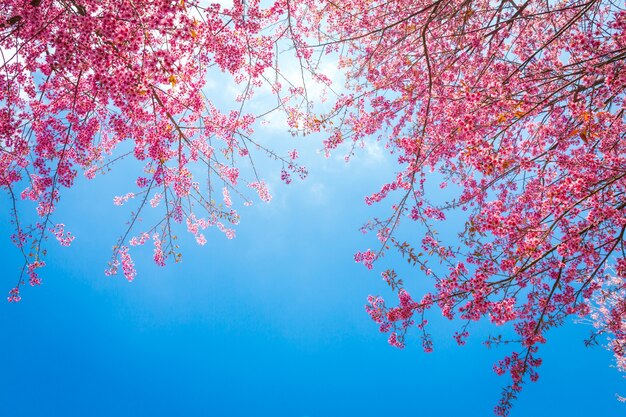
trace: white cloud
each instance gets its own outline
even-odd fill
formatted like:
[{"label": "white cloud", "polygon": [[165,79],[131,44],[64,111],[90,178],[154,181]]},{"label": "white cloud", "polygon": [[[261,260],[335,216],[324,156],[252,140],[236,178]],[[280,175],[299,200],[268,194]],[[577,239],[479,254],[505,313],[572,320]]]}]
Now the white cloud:
[{"label": "white cloud", "polygon": [[308,188],[308,192],[309,202],[316,205],[326,205],[329,200],[327,187],[323,183],[317,182],[319,183],[312,183]]}]

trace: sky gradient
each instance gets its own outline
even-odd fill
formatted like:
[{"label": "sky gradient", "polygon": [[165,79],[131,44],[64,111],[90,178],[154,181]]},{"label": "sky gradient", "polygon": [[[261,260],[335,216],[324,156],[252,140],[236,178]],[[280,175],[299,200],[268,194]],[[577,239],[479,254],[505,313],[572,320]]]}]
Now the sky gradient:
[{"label": "sky gradient", "polygon": [[[458,328],[433,309],[430,319],[436,350],[431,354],[422,353],[417,336],[409,338],[406,350],[392,348],[363,310],[368,293],[391,296],[379,272],[394,263],[406,281],[417,282],[425,278],[391,254],[372,272],[352,260],[354,252],[375,245],[375,237],[357,231],[368,218],[384,212],[385,206],[371,208],[363,205],[363,196],[376,190],[393,171],[393,164],[374,146],[346,165],[340,157],[325,158],[312,152],[304,153],[312,174],[304,181],[285,186],[278,184],[279,168],[261,167],[275,195],[271,203],[241,208],[242,221],[232,241],[215,229],[207,230],[208,243],[200,248],[187,233],[180,233],[184,262],[161,268],[151,262],[151,247],[133,252],[139,275],[129,284],[122,276],[105,277],[103,273],[112,247],[126,222],[129,210],[111,205],[113,196],[127,193],[130,165],[124,163],[112,172],[91,182],[83,180],[65,194],[57,215],[77,237],[69,249],[51,242],[41,288],[24,288],[20,304],[0,303],[0,319],[5,341],[0,346],[0,355],[4,360],[0,382],[1,417],[88,416],[156,416],[163,415],[245,417],[403,417],[489,416],[507,379],[494,374],[490,368],[505,352],[480,345],[495,328],[485,321],[475,324],[466,347],[457,347],[451,335]],[[616,402],[615,393],[626,393],[626,380],[611,367],[611,354],[601,348],[584,348],[583,341],[590,329],[581,323],[548,332],[548,344],[541,347],[540,382],[526,385],[510,416],[620,416],[626,414],[626,405]],[[4,288],[8,292],[19,275],[18,251],[9,243],[8,200],[4,198],[1,246]],[[299,140],[283,138],[289,148]],[[304,139],[305,150],[318,147]]]}]

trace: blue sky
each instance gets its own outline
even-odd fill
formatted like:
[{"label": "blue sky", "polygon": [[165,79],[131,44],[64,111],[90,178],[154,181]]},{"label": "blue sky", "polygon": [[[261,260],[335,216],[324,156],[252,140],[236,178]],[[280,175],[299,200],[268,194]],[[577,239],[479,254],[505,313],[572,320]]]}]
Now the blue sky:
[{"label": "blue sky", "polygon": [[[69,249],[50,242],[40,288],[24,288],[20,304],[0,303],[0,324],[5,340],[0,345],[0,358],[4,358],[0,383],[0,417],[108,416],[315,417],[410,417],[489,416],[508,380],[491,372],[492,365],[506,353],[481,346],[494,327],[487,323],[477,322],[466,347],[458,347],[451,336],[459,324],[442,319],[436,310],[429,317],[435,345],[433,354],[423,354],[417,337],[410,338],[404,351],[391,347],[363,309],[369,293],[393,298],[379,273],[393,264],[410,287],[428,286],[418,270],[411,270],[397,255],[389,254],[372,272],[353,261],[354,251],[377,247],[374,235],[363,235],[358,230],[370,217],[385,215],[391,201],[369,208],[362,201],[394,175],[395,163],[377,144],[371,144],[346,165],[342,150],[327,159],[314,151],[321,148],[321,137],[291,138],[280,126],[280,117],[270,116],[273,125],[259,128],[257,139],[275,149],[298,149],[311,175],[286,187],[279,182],[280,167],[256,154],[257,167],[274,192],[271,203],[238,208],[242,219],[233,241],[214,228],[206,231],[208,243],[201,248],[188,233],[179,232],[184,262],[161,268],[152,263],[150,247],[132,252],[139,274],[131,284],[122,277],[104,277],[112,246],[123,232],[129,209],[112,205],[113,197],[134,191],[129,180],[140,174],[141,167],[131,161],[121,162],[113,171],[92,181],[82,180],[64,194],[55,218],[77,237]],[[584,325],[571,325],[549,332],[549,343],[543,347],[539,383],[526,385],[510,416],[621,416],[626,412],[626,405],[616,402],[615,392],[626,394],[626,380],[613,368],[611,354],[600,348],[585,349],[583,342],[590,329]],[[2,281],[6,294],[15,283],[21,266],[17,249],[10,244],[9,199],[2,198],[1,203],[0,246],[3,268]],[[228,106],[238,91],[218,77],[209,81],[208,95]],[[458,227],[459,219],[450,219],[443,225],[445,234]],[[420,232],[407,223],[401,233],[409,239]]]},{"label": "blue sky", "polygon": [[[385,207],[367,208],[362,197],[378,189],[394,166],[377,152],[362,152],[349,164],[311,152],[305,155],[312,173],[307,180],[280,187],[274,180],[280,168],[264,168],[265,176],[273,185],[273,202],[240,209],[242,221],[232,242],[216,230],[208,230],[206,247],[197,246],[190,235],[182,237],[183,263],[162,268],[153,265],[148,252],[134,256],[139,274],[131,284],[122,277],[105,277],[103,273],[112,247],[127,217],[127,210],[112,205],[112,197],[127,192],[125,166],[91,182],[81,181],[65,195],[57,215],[77,237],[70,249],[51,244],[41,288],[25,288],[21,304],[0,303],[0,322],[4,337],[0,352],[3,363],[0,384],[1,416],[153,416],[166,415],[244,417],[402,417],[489,416],[507,379],[493,374],[491,366],[503,353],[480,345],[493,328],[484,322],[475,326],[467,347],[456,347],[451,335],[457,326],[432,315],[435,352],[428,355],[421,351],[418,338],[411,339],[403,351],[390,347],[363,309],[368,294],[390,295],[379,274],[387,265],[403,263],[392,255],[372,272],[353,262],[353,252],[375,245],[375,237],[359,233],[361,224]],[[626,413],[626,407],[615,400],[615,392],[626,393],[626,381],[611,366],[611,354],[600,348],[586,349],[582,341],[590,329],[583,325],[571,325],[549,333],[549,342],[543,349],[539,383],[527,385],[511,416],[618,416]],[[19,272],[17,252],[10,244],[7,211],[8,200],[4,199],[0,246],[5,290],[10,290]],[[400,267],[407,281],[423,279],[418,272]],[[309,139],[300,139],[307,149],[319,147]],[[289,148],[299,141],[284,137]]]}]

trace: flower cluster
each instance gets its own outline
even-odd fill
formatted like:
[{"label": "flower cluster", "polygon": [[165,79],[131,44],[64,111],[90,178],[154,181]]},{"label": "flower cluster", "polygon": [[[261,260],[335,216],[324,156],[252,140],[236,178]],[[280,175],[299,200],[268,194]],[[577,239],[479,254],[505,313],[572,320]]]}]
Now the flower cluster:
[{"label": "flower cluster", "polygon": [[[230,8],[194,0],[180,2],[141,0],[128,3],[105,0],[93,4],[10,0],[1,3],[0,47],[3,51],[0,100],[3,105],[0,114],[0,185],[11,197],[15,242],[22,248],[29,245],[37,250],[23,252],[24,271],[45,255],[42,245],[50,233],[65,247],[75,238],[54,222],[55,209],[66,188],[72,187],[80,170],[89,180],[112,169],[119,160],[133,158],[143,164],[143,172],[128,181],[138,189],[113,198],[114,205],[134,205],[127,226],[116,246],[107,274],[117,273],[120,260],[125,277],[131,281],[136,274],[126,246],[142,245],[156,234],[154,261],[162,265],[170,255],[180,260],[173,224],[192,223],[191,230],[201,225],[215,226],[231,239],[235,232],[226,225],[239,222],[227,189],[240,193],[236,186],[249,171],[256,172],[250,150],[256,150],[303,178],[307,170],[295,162],[299,154],[293,149],[281,156],[252,137],[257,119],[244,105],[264,83],[269,72],[280,73],[275,45],[283,38],[292,35],[279,24],[290,6],[281,0],[270,6],[235,1]],[[234,105],[216,105],[207,93],[208,70],[226,74],[242,91]],[[284,111],[305,99],[305,88],[295,88],[285,96],[279,83],[271,83],[275,95],[280,95]],[[31,225],[24,223],[19,198],[35,202],[40,220]],[[162,217],[151,225],[142,224],[140,214],[149,206],[158,210]],[[258,180],[250,184],[263,202],[271,199],[266,183]],[[223,206],[212,197],[223,182]],[[299,58],[307,63],[313,56],[297,47]],[[192,231],[199,245],[207,241],[203,233]],[[314,80],[329,83],[329,78],[319,75]],[[251,201],[241,193],[244,205]]]}]

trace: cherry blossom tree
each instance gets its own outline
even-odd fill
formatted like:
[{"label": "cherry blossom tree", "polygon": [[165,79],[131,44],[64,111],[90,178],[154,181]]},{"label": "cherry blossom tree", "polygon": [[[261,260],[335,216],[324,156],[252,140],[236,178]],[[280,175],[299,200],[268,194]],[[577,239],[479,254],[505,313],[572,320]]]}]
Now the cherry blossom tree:
[{"label": "cherry blossom tree", "polygon": [[[371,220],[363,229],[376,231],[380,247],[355,254],[355,259],[369,268],[393,247],[433,285],[431,292],[415,294],[410,281],[390,269],[381,274],[398,296],[399,304],[387,304],[383,298],[371,296],[366,310],[395,347],[404,348],[409,330],[417,332],[427,353],[433,349],[426,314],[436,306],[446,318],[460,320],[460,330],[453,336],[460,345],[464,344],[472,323],[485,318],[504,332],[486,341],[487,346],[514,342],[518,347],[493,366],[497,374],[509,373],[511,380],[494,412],[505,416],[526,379],[536,381],[541,360],[537,353],[550,328],[564,324],[570,316],[587,316],[600,300],[599,331],[615,335],[611,347],[623,365],[626,304],[623,300],[626,216],[626,140],[625,136],[626,42],[626,14],[623,3],[599,0],[530,1],[430,0],[359,1],[327,1],[318,10],[326,28],[319,33],[319,45],[339,50],[341,65],[349,78],[349,90],[321,122],[334,122],[324,146],[329,151],[346,142],[357,145],[374,135],[395,155],[402,170],[364,201],[369,204],[392,200],[390,217]],[[453,236],[440,230],[454,227],[447,218],[460,224]],[[616,265],[617,274],[606,273],[608,265]],[[413,231],[407,242],[398,236]]]},{"label": "cherry blossom tree", "polygon": [[[249,204],[247,187],[265,201],[271,199],[266,185],[253,166],[253,151],[279,161],[284,182],[307,172],[296,163],[297,151],[281,156],[252,135],[258,117],[244,106],[262,85],[270,90],[294,133],[326,132],[324,147],[328,153],[347,142],[349,159],[361,143],[377,137],[398,161],[398,174],[365,200],[368,205],[392,200],[390,216],[372,220],[363,229],[377,232],[378,246],[354,256],[370,269],[394,248],[432,284],[432,291],[416,295],[412,282],[390,268],[382,274],[400,302],[388,305],[382,297],[370,297],[367,310],[394,346],[403,348],[414,330],[428,353],[434,346],[428,330],[427,314],[436,306],[446,318],[461,321],[455,340],[464,345],[473,322],[485,319],[504,330],[485,344],[515,346],[493,369],[512,378],[494,412],[505,416],[526,380],[538,380],[539,350],[550,329],[577,315],[595,320],[598,334],[612,335],[610,346],[623,370],[626,311],[624,299],[626,155],[624,102],[626,83],[626,12],[622,4],[608,0],[519,1],[443,0],[279,0],[264,7],[257,1],[234,1],[231,8],[201,0],[101,1],[96,4],[73,0],[5,0],[0,7],[0,51],[2,55],[0,103],[0,187],[8,193],[15,232],[12,238],[23,256],[23,269],[8,299],[19,302],[21,284],[39,284],[38,269],[45,265],[45,241],[48,235],[68,246],[74,237],[54,217],[63,189],[73,186],[79,173],[91,178],[110,168],[119,158],[140,160],[145,174],[135,179],[134,191],[114,199],[116,204],[136,203],[127,228],[116,244],[108,273],[122,272],[131,281],[136,275],[129,248],[152,241],[156,264],[180,257],[173,228],[182,223],[203,245],[203,229],[213,225],[230,237],[239,218],[232,197]],[[329,75],[317,71],[320,60],[337,58],[349,82],[327,114],[314,114],[305,84],[289,83],[278,67],[281,41],[289,43],[289,54],[299,65],[301,76],[329,85]],[[235,106],[226,110],[205,94],[206,81],[214,73],[224,73],[243,88]],[[161,220],[150,226],[138,225],[138,216],[148,205],[162,211]],[[23,220],[20,201],[34,201],[39,218],[33,225]],[[454,237],[444,231],[459,223]],[[197,165],[207,172],[199,179]]]},{"label": "cherry blossom tree", "polygon": [[[207,242],[202,230],[213,225],[231,238],[235,235],[232,226],[240,220],[232,202],[235,198],[251,205],[246,189],[257,194],[263,202],[271,199],[267,186],[254,167],[252,153],[261,154],[279,162],[285,182],[290,182],[292,173],[303,178],[307,171],[296,163],[297,152],[280,155],[251,137],[256,116],[244,106],[259,87],[271,88],[276,97],[275,108],[293,115],[305,99],[300,89],[286,81],[277,66],[279,41],[289,33],[281,3],[264,9],[258,2],[235,1],[229,8],[206,1],[104,1],[93,3],[70,0],[9,0],[0,5],[0,51],[2,55],[0,79],[0,187],[8,193],[15,232],[12,238],[23,256],[23,268],[16,285],[10,292],[9,301],[20,301],[20,287],[26,279],[32,285],[40,284],[39,268],[45,265],[45,240],[53,235],[61,245],[69,245],[74,238],[62,223],[56,223],[54,213],[64,189],[72,186],[80,172],[90,179],[110,169],[119,159],[134,158],[144,164],[144,175],[135,178],[134,189],[113,201],[118,205],[135,202],[128,227],[115,246],[107,274],[115,274],[120,267],[128,281],[136,275],[129,247],[153,242],[155,263],[163,266],[168,258],[181,259],[173,227],[181,222],[201,245]],[[207,79],[226,74],[242,91],[229,110],[205,94]],[[148,205],[162,211],[161,220],[151,225],[138,225],[139,215]],[[39,218],[33,225],[23,220],[20,201],[34,201]]]}]

